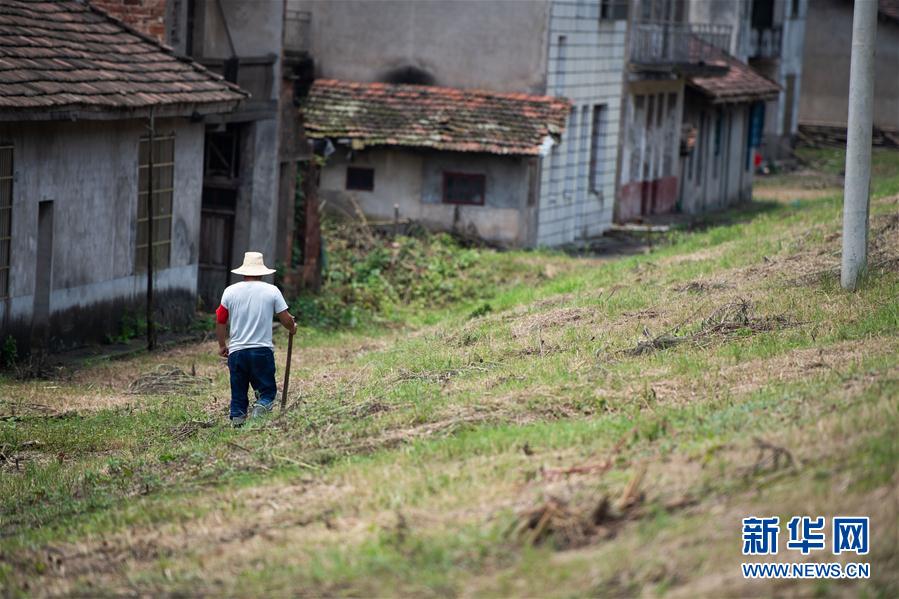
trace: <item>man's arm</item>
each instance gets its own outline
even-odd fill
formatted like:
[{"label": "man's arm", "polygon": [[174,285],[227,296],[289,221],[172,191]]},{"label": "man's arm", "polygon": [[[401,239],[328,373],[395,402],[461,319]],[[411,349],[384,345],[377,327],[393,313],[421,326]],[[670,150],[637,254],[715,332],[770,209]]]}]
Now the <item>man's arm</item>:
[{"label": "man's arm", "polygon": [[228,310],[221,304],[216,311],[216,322],[215,331],[219,346],[219,355],[228,358],[228,331],[227,327],[228,315]]},{"label": "man's arm", "polygon": [[283,310],[277,314],[278,319],[284,328],[288,330],[292,334],[296,334],[297,326],[294,317],[290,314],[288,310]]}]

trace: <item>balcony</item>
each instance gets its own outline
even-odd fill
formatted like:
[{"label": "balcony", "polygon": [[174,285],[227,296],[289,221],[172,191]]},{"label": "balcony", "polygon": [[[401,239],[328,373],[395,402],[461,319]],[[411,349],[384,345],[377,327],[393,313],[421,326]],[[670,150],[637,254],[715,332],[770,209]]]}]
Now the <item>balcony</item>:
[{"label": "balcony", "polygon": [[286,13],[284,39],[284,49],[286,53],[295,55],[308,54],[311,50],[311,12],[302,10],[288,9]]},{"label": "balcony", "polygon": [[782,48],[782,29],[779,27],[772,27],[763,29],[751,29],[749,37],[749,48],[748,57],[752,59],[774,59],[780,57]]},{"label": "balcony", "polygon": [[631,66],[637,70],[703,72],[714,65],[708,64],[714,62],[720,51],[728,51],[732,29],[731,25],[663,22],[639,22],[634,25],[631,36],[630,59]]}]

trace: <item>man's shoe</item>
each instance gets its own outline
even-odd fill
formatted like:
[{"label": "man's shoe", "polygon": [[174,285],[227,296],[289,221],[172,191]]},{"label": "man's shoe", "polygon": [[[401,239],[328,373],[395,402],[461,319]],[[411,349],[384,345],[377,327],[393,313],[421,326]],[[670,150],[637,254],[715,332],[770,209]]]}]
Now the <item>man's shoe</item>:
[{"label": "man's shoe", "polygon": [[231,424],[233,428],[238,428],[242,426],[246,421],[246,416],[244,415],[235,417],[231,417]]},{"label": "man's shoe", "polygon": [[260,403],[256,403],[253,408],[251,414],[251,418],[254,419],[264,417],[271,413],[272,409],[271,407]]}]

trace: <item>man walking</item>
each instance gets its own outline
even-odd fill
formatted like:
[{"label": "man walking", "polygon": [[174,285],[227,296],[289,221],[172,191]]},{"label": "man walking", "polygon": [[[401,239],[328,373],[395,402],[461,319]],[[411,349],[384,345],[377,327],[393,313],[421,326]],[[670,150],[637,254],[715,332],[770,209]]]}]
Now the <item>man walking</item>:
[{"label": "man walking", "polygon": [[[217,311],[216,335],[219,343],[219,354],[228,360],[231,390],[230,417],[233,426],[239,427],[246,421],[248,410],[248,386],[251,385],[258,395],[250,417],[254,418],[269,414],[276,396],[275,368],[272,337],[272,316],[276,315],[282,325],[293,335],[297,330],[295,319],[289,314],[287,304],[278,288],[261,280],[261,277],[276,272],[264,265],[262,253],[246,251],[243,264],[230,272],[243,276],[245,280],[226,287]],[[230,347],[227,327],[230,322]]]}]

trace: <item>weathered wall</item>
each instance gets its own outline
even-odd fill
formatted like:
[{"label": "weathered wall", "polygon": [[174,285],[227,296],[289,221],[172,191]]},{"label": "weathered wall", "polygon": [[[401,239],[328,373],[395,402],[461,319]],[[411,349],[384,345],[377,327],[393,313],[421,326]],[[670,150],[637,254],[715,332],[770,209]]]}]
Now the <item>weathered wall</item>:
[{"label": "weathered wall", "polygon": [[[852,28],[852,4],[841,0],[816,0],[808,6],[806,37],[799,116],[801,123],[846,127],[848,113],[848,97]],[[874,125],[883,129],[899,130],[899,39],[899,23],[879,18],[877,26],[875,54]]]},{"label": "weathered wall", "polygon": [[[119,325],[123,312],[141,306],[146,288],[146,275],[135,272],[138,154],[139,138],[146,133],[144,121],[11,123],[0,125],[0,138],[14,145],[14,173],[10,300],[0,301],[0,326],[26,341],[34,302],[38,202],[53,200],[54,220],[50,306],[54,344],[74,343],[86,339],[100,340]],[[158,133],[175,133],[175,160],[171,267],[157,273],[161,314],[172,322],[191,316],[196,291],[204,126],[183,121],[157,121]]]},{"label": "weathered wall", "polygon": [[[548,94],[570,98],[575,110],[571,116],[561,144],[554,146],[550,155],[542,160],[536,244],[550,246],[561,245],[601,233],[611,225],[615,196],[617,154],[625,49],[626,21],[599,20],[599,0],[557,1],[551,4],[551,11],[547,65]],[[598,105],[605,106],[597,163],[597,189],[595,193],[589,189],[590,171],[591,135],[593,128],[593,108]]]},{"label": "weathered wall", "polygon": [[165,32],[166,0],[88,0],[91,4],[103,10],[145,34],[153,37],[162,43],[165,39]]},{"label": "weathered wall", "polygon": [[[399,208],[400,218],[407,218],[439,230],[457,230],[477,235],[489,241],[504,245],[517,246],[527,244],[527,225],[526,218],[529,187],[528,160],[524,158],[476,154],[434,152],[425,150],[374,148],[352,153],[341,147],[329,159],[321,174],[320,195],[326,205],[350,214],[354,214],[354,200],[368,217],[375,220],[393,220],[395,203]],[[485,175],[485,206],[446,204],[442,203],[443,171]],[[373,192],[345,190],[347,165],[374,168],[375,176]]]},{"label": "weathered wall", "polygon": [[[697,213],[723,209],[751,198],[753,166],[747,156],[749,151],[747,147],[748,105],[742,104],[711,105],[695,94],[688,92],[684,107],[684,122],[692,124],[697,129],[697,141],[691,154],[681,160],[681,179],[679,203],[681,211],[688,213]],[[721,116],[721,128],[720,139],[716,145],[716,121]]]},{"label": "weathered wall", "polygon": [[624,222],[635,219],[643,215],[671,213],[675,208],[678,192],[678,156],[683,105],[684,87],[683,78],[666,81],[643,80],[629,83],[627,89],[620,175],[620,188],[618,194],[617,221]]},{"label": "weathered wall", "polygon": [[749,16],[751,12],[751,0],[687,0],[687,20],[692,23],[705,23],[726,24],[732,26],[730,45],[728,50],[733,55],[745,60],[745,52],[748,46],[749,22]]},{"label": "weathered wall", "polygon": [[385,81],[391,71],[412,66],[431,75],[435,85],[513,92],[543,93],[545,89],[547,2],[543,0],[518,1],[514,0],[444,0],[440,2],[423,2],[411,0],[390,0],[374,2],[366,0],[347,0],[336,2],[317,0],[290,0],[289,6],[312,11],[312,51],[319,77],[358,81]]}]

